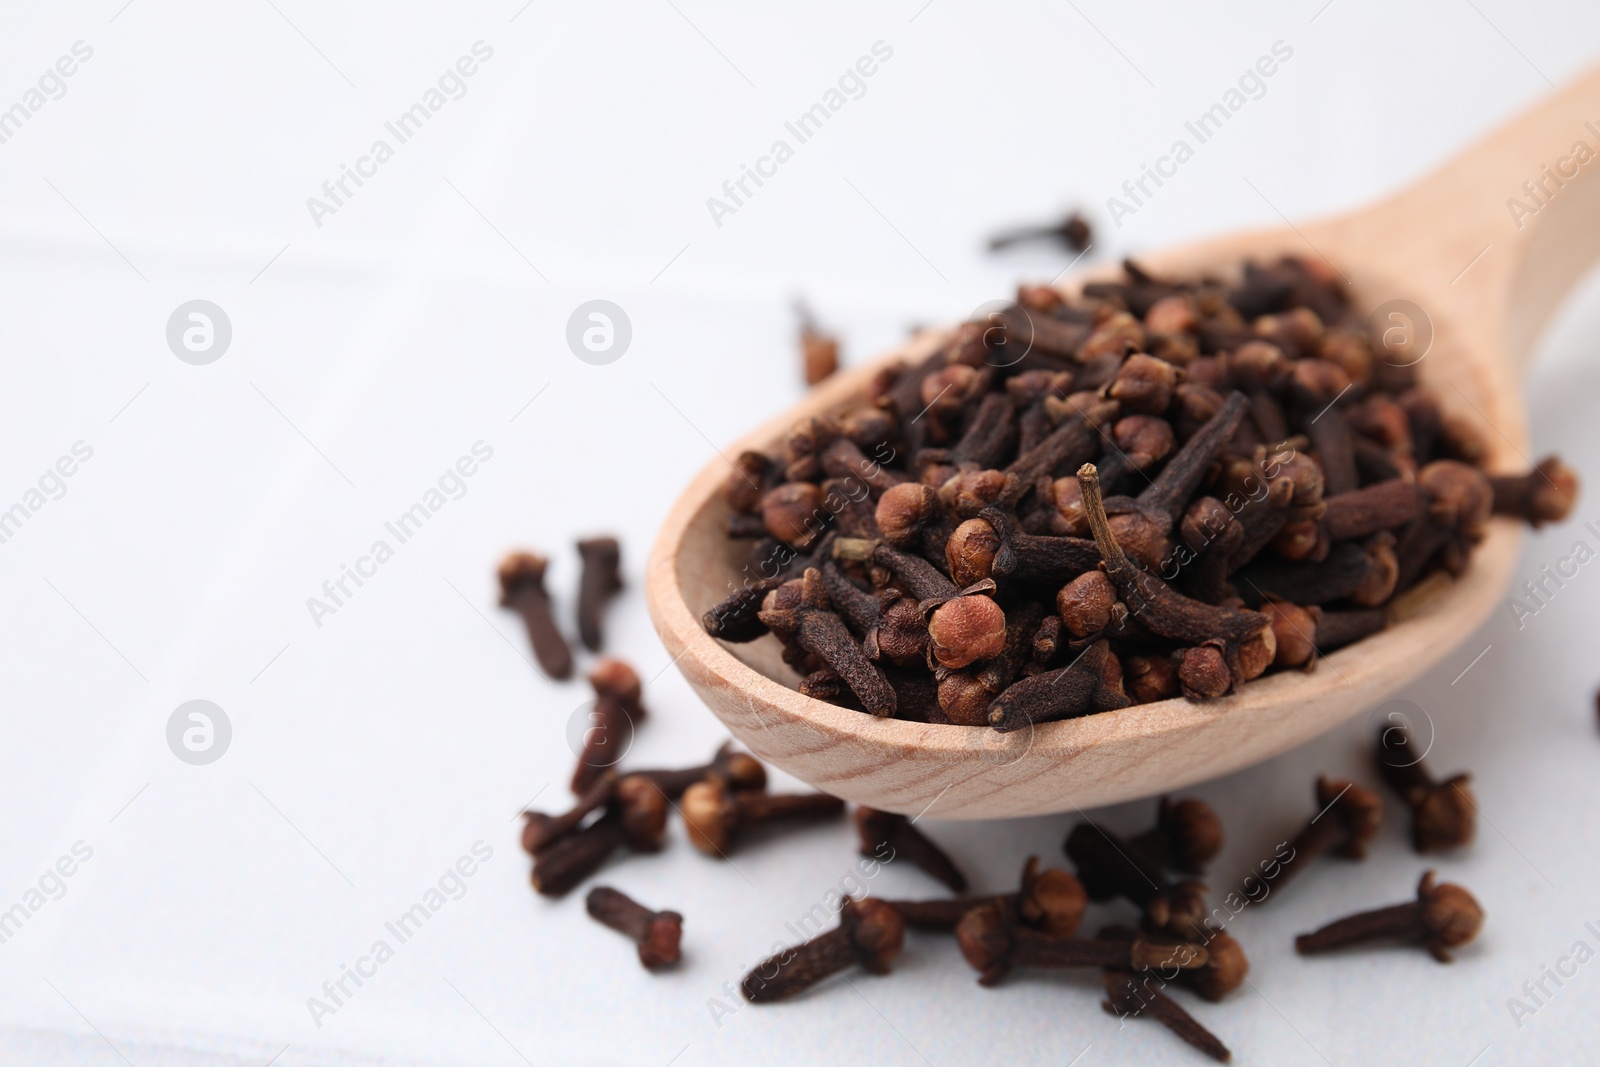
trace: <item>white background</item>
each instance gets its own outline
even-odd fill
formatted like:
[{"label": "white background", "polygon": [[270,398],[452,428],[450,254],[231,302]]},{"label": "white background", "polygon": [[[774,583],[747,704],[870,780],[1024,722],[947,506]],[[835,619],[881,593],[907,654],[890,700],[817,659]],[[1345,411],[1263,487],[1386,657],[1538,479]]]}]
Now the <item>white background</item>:
[{"label": "white background", "polygon": [[[0,1061],[89,1064],[409,1062],[669,1064],[1200,1061],[1156,1025],[1104,1016],[1094,975],[1027,975],[982,991],[948,939],[913,936],[893,976],[832,983],[797,1002],[717,1017],[712,1002],[853,867],[845,823],[754,843],[725,864],[692,852],[676,824],[664,855],[615,862],[603,879],[687,917],[684,966],[649,977],[621,938],[584,918],[580,893],[554,904],[530,892],[514,812],[566,805],[566,723],[586,688],[548,683],[528,665],[519,621],[495,607],[494,563],[514,545],[547,549],[564,612],[576,581],[575,536],[609,530],[623,537],[629,588],[609,616],[610,645],[653,680],[631,764],[698,763],[724,735],[668,663],[642,607],[642,565],[656,526],[682,484],[723,445],[800,396],[789,299],[802,291],[861,362],[924,322],[946,321],[1068,263],[1049,248],[989,257],[985,234],[1082,204],[1099,226],[1096,260],[1230,229],[1339,212],[1405,183],[1594,62],[1600,12],[1576,3],[1440,2],[980,5],[960,0],[771,7],[707,2],[368,4],[102,0],[7,7],[0,36],[0,107],[10,106],[80,39],[94,55],[0,150],[0,507],[10,506],[80,439],[94,455],[1,551],[0,909],[18,900],[80,839],[94,855],[0,952]],[[1406,899],[1421,871],[1396,810],[1365,867],[1331,862],[1232,926],[1252,958],[1251,985],[1216,1007],[1179,994],[1247,1063],[1548,1063],[1592,1056],[1600,963],[1585,968],[1519,1028],[1505,1003],[1600,921],[1593,812],[1600,796],[1593,640],[1600,584],[1589,568],[1519,632],[1506,612],[1407,693],[1436,723],[1435,770],[1471,769],[1485,820],[1474,848],[1437,864],[1486,905],[1485,935],[1450,968],[1405,950],[1298,960],[1291,936],[1345,911]],[[1308,817],[1316,771],[1371,777],[1360,721],[1270,763],[1193,790],[1220,809],[1230,836],[1213,881],[1224,886]],[[1558,449],[1600,485],[1593,420],[1600,285],[1569,301],[1529,381],[1536,454]],[[1103,202],[1280,39],[1294,56],[1149,204],[1114,230]],[[480,439],[494,458],[336,614],[314,625],[305,603]],[[305,1004],[480,839],[494,855],[435,918],[319,1029]],[[879,40],[894,54],[826,127],[719,228],[704,205]],[[305,204],[480,39],[494,57],[320,228]],[[1009,886],[1028,852],[1055,860],[1074,815],[991,824],[923,823],[988,890]],[[633,321],[632,347],[612,366],[586,366],[564,344],[567,315],[593,297],[617,301]],[[230,751],[210,767],[179,763],[164,740],[172,709],[196,697],[221,704],[234,726]],[[232,319],[232,347],[209,367],[180,363],[164,341],[167,316],[194,297],[216,301]],[[1528,538],[1520,580],[1568,550],[1576,524]],[[891,867],[871,883],[884,896],[934,895],[924,874]],[[1119,830],[1148,822],[1149,802],[1093,814]]]}]

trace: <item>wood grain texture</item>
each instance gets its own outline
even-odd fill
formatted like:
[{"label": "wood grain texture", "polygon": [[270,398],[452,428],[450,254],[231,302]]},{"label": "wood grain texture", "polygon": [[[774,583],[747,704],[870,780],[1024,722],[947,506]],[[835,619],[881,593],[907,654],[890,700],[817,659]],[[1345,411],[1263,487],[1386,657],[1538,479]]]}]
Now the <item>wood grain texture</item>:
[{"label": "wood grain texture", "polygon": [[[746,546],[724,537],[726,463],[718,458],[695,476],[664,522],[649,561],[646,594],[655,627],[692,687],[750,751],[818,788],[884,810],[943,818],[994,818],[1055,812],[1150,796],[1218,776],[1286,751],[1369,708],[1452,653],[1500,602],[1515,567],[1520,534],[1516,524],[1496,518],[1465,575],[1418,616],[1319,661],[1314,672],[1280,672],[1246,684],[1232,697],[1201,703],[1175,699],[1001,735],[987,729],[884,720],[801,696],[772,636],[747,645],[724,645],[705,634],[698,617],[738,586]],[[1570,155],[1576,140],[1600,151],[1600,77],[1598,70],[1484,140],[1420,183],[1362,212],[1312,225],[1225,237],[1140,259],[1157,272],[1228,274],[1247,258],[1323,256],[1347,277],[1356,306],[1366,312],[1391,299],[1408,299],[1427,311],[1435,333],[1432,348],[1417,369],[1446,409],[1480,424],[1491,449],[1490,469],[1519,470],[1529,466],[1520,372],[1544,322],[1600,247],[1600,159],[1549,185],[1537,213],[1514,220],[1507,198],[1534,205],[1521,186]],[[919,359],[935,350],[945,334],[931,331],[869,366],[833,377],[795,407],[726,450],[771,449],[805,415],[838,410],[863,395],[874,370],[888,361]],[[1102,270],[1063,285],[1068,292],[1111,272]]]}]

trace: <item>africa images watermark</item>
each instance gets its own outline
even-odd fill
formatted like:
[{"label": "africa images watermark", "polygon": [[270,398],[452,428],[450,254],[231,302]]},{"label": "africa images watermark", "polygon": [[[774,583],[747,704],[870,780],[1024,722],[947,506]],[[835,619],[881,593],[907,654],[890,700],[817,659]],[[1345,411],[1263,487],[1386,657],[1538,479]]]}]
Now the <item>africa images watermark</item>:
[{"label": "africa images watermark", "polygon": [[796,143],[792,146],[787,139],[780,137],[771,144],[767,153],[757,158],[754,167],[743,163],[738,177],[723,182],[721,191],[726,200],[715,196],[707,198],[706,205],[712,221],[720,230],[724,216],[733,215],[765,184],[764,180],[776,176],[779,166],[791,160],[796,154],[796,146],[805,144],[820,131],[825,123],[851,100],[860,100],[868,91],[867,79],[878,73],[880,64],[889,62],[894,53],[893,48],[880,39],[870,46],[870,54],[861,56],[838,77],[835,87],[827,89],[819,102],[813,104],[793,120],[784,122],[784,128]]},{"label": "africa images watermark", "polygon": [[438,77],[436,84],[425,90],[418,101],[383,126],[395,143],[381,137],[371,144],[367,153],[357,157],[354,167],[341,163],[340,175],[324,182],[322,186],[323,199],[316,196],[309,197],[305,203],[317,229],[323,228],[323,217],[335,214],[365,185],[365,180],[376,177],[379,167],[395,157],[397,147],[405,144],[422,129],[425,124],[451,100],[459,100],[468,93],[467,80],[478,72],[480,63],[487,63],[494,55],[493,48],[480,39],[470,46],[470,55],[462,55]]},{"label": "africa images watermark", "polygon": [[392,520],[384,523],[384,530],[396,541],[393,546],[384,538],[375,539],[366,554],[357,558],[353,567],[342,563],[340,576],[323,581],[321,592],[326,599],[313,595],[305,600],[312,621],[319,630],[323,625],[323,618],[337,613],[369,579],[377,576],[379,567],[394,557],[398,546],[404,545],[420,532],[425,523],[452,501],[462,499],[468,492],[468,480],[494,456],[494,449],[483,440],[472,443],[469,455],[462,455],[437,480],[436,487],[428,487],[419,500]]},{"label": "africa images watermark", "polygon": [[9,142],[33,115],[43,109],[48,102],[58,100],[65,96],[68,90],[66,79],[77,73],[80,65],[93,57],[95,50],[84,41],[80,39],[71,45],[70,55],[62,55],[37,78],[36,86],[24,91],[19,101],[0,112],[0,145]]},{"label": "africa images watermark", "polygon": [[1582,566],[1597,556],[1596,544],[1600,544],[1600,530],[1592,519],[1585,522],[1583,528],[1596,539],[1595,545],[1581,538],[1573,543],[1568,552],[1551,563],[1542,565],[1537,576],[1523,581],[1520,595],[1508,597],[1505,603],[1519,631],[1525,628],[1529,621],[1552,602],[1569,582],[1578,577]]},{"label": "africa images watermark", "polygon": [[[1526,218],[1537,214],[1550,204],[1569,180],[1576,178],[1581,167],[1594,160],[1600,153],[1581,137],[1572,143],[1568,154],[1557,159],[1553,168],[1548,164],[1540,164],[1541,174],[1536,178],[1524,181],[1521,186],[1526,201],[1515,196],[1508,197],[1505,203],[1511,219],[1519,230],[1524,227]],[[1584,128],[1600,145],[1600,128],[1592,121],[1585,121]]]},{"label": "africa images watermark", "polygon": [[72,844],[69,855],[63,855],[38,878],[36,887],[31,887],[24,892],[20,901],[0,913],[0,945],[9,942],[32,917],[50,902],[62,899],[69,892],[66,880],[76,874],[81,864],[87,863],[94,853],[93,848],[81,839]]},{"label": "africa images watermark", "polygon": [[1135,214],[1155,194],[1147,183],[1153,182],[1158,191],[1165,181],[1177,175],[1179,167],[1194,157],[1197,147],[1206,143],[1219,133],[1225,124],[1251,100],[1258,100],[1266,95],[1268,88],[1266,79],[1276,75],[1280,65],[1288,62],[1294,54],[1293,48],[1281,39],[1270,45],[1270,55],[1262,55],[1238,77],[1237,86],[1226,90],[1219,101],[1200,113],[1195,120],[1184,122],[1185,129],[1195,140],[1195,146],[1182,136],[1174,141],[1168,153],[1157,158],[1153,167],[1142,163],[1140,177],[1122,182],[1122,191],[1127,200],[1115,196],[1107,197],[1106,208],[1113,222],[1120,229],[1123,217]]},{"label": "africa images watermark", "polygon": [[35,486],[25,490],[18,501],[7,508],[0,508],[0,545],[9,542],[21,529],[24,523],[48,503],[63,498],[69,489],[66,480],[76,474],[81,464],[88,462],[94,455],[94,449],[81,438],[70,446],[70,455],[62,455],[39,476]]},{"label": "africa images watermark", "polygon": [[383,924],[387,936],[376,939],[367,953],[357,958],[353,967],[340,963],[336,977],[323,982],[320,996],[307,997],[306,1006],[317,1028],[323,1028],[325,1018],[340,1011],[366,983],[377,975],[379,968],[395,957],[397,948],[412,939],[434,915],[439,913],[449,901],[459,901],[468,893],[469,881],[494,855],[493,848],[481,839],[470,845],[470,855],[462,855],[427,888],[419,900],[392,920]]},{"label": "africa images watermark", "polygon": [[[1567,953],[1557,958],[1554,963],[1541,965],[1539,977],[1524,982],[1521,988],[1522,997],[1507,997],[1506,1005],[1518,1030],[1524,1027],[1524,1019],[1534,1016],[1559,993],[1567,981],[1576,977],[1580,967],[1596,956],[1596,949],[1587,939],[1579,938]],[[1593,921],[1584,923],[1584,930],[1600,945],[1600,930]],[[1553,981],[1555,989],[1549,987]]]}]

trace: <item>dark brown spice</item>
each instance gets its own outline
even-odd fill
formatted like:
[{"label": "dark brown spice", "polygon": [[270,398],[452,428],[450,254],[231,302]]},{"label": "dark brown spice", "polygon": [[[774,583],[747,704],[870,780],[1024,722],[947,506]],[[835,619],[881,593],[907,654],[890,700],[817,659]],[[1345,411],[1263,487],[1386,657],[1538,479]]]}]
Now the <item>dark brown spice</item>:
[{"label": "dark brown spice", "polygon": [[759,614],[761,622],[781,637],[794,642],[823,661],[843,679],[868,711],[879,716],[893,715],[896,704],[894,692],[882,674],[870,661],[838,615],[831,612],[820,570],[810,567],[800,581],[799,603],[787,608],[775,606],[773,599],[781,590],[768,594],[767,604]]},{"label": "dark brown spice", "polygon": [[[1310,669],[1317,653],[1377,632],[1377,614],[1396,622],[1432,604],[1439,589],[1464,571],[1492,507],[1540,523],[1569,512],[1577,481],[1559,461],[1490,483],[1478,470],[1489,453],[1483,427],[1449,413],[1417,384],[1416,372],[1377,359],[1367,324],[1326,262],[1288,258],[1245,266],[1242,281],[1163,279],[1128,261],[1125,280],[1089,284],[1079,299],[1047,286],[1019,286],[1015,303],[949,331],[926,361],[877,371],[862,401],[800,419],[770,453],[741,453],[726,484],[729,535],[750,541],[747,583],[704,618],[709,632],[732,642],[769,633],[760,611],[778,612],[782,659],[803,678],[802,693],[856,709],[926,723],[985,723],[984,699],[1023,711],[1006,721],[1032,722],[1184,694],[1190,700],[1225,696],[1264,671]],[[1079,670],[1082,692],[1067,702],[1005,696],[1099,640],[1107,641],[1098,682]],[[1100,529],[1092,528],[1077,469],[1092,461],[1099,478]],[[778,584],[826,561],[824,600]],[[1110,602],[1082,597],[1105,587],[1076,580],[1096,573],[1111,585]]]},{"label": "dark brown spice", "polygon": [[1025,862],[1018,891],[1014,893],[945,898],[917,901],[889,901],[902,915],[908,927],[926,930],[953,931],[967,912],[978,906],[995,905],[1009,909],[1019,923],[1056,937],[1071,937],[1077,930],[1087,905],[1087,897],[1081,885],[1073,875],[1061,868],[1040,869],[1038,857],[1032,856]]},{"label": "dark brown spice", "polygon": [[1081,253],[1087,249],[1092,239],[1092,233],[1090,225],[1079,212],[1073,212],[1059,222],[1042,226],[1036,225],[1016,228],[996,235],[989,242],[990,251],[997,251],[1018,243],[1036,240],[1049,240],[1059,242],[1071,251]]},{"label": "dark brown spice", "polygon": [[619,780],[612,802],[603,817],[593,824],[557,840],[540,851],[535,858],[531,879],[535,891],[548,896],[563,896],[599,868],[617,848],[625,844],[638,851],[653,852],[659,850],[664,841],[667,805],[666,797],[647,780],[635,778]]},{"label": "dark brown spice", "polygon": [[[1290,855],[1276,862],[1276,870],[1269,876],[1247,878],[1242,888],[1245,896],[1258,904],[1274,896],[1271,890],[1279,889],[1317,857],[1331,851],[1350,859],[1364,859],[1368,842],[1374,838],[1381,822],[1382,802],[1376,794],[1351,782],[1319,777],[1314,790],[1319,811],[1290,843]],[[1258,896],[1257,891],[1264,882],[1269,891]]]},{"label": "dark brown spice", "polygon": [[671,800],[678,800],[690,786],[714,774],[720,776],[732,791],[763,790],[767,780],[765,768],[755,757],[735,749],[730,740],[721,745],[707,764],[689,768],[634,771],[630,775],[648,779]]},{"label": "dark brown spice", "polygon": [[1221,849],[1223,844],[1222,822],[1210,805],[1197,798],[1184,798],[1175,802],[1163,796],[1158,803],[1157,826],[1129,840],[1133,848],[1159,863],[1186,874],[1199,874]]},{"label": "dark brown spice", "polygon": [[1470,892],[1455,883],[1435,883],[1435,871],[1429,870],[1423,875],[1418,887],[1416,901],[1352,915],[1296,938],[1296,951],[1305,956],[1377,940],[1419,941],[1439,963],[1452,962],[1450,950],[1471,942],[1481,929],[1484,916],[1482,908]]},{"label": "dark brown spice", "polygon": [[535,855],[551,844],[575,831],[587,816],[609,803],[613,796],[616,779],[615,773],[606,772],[591,784],[570,810],[555,816],[533,811],[523,812],[525,823],[521,837],[522,847],[531,855]]},{"label": "dark brown spice", "polygon": [[1025,678],[1004,690],[993,702],[988,711],[988,724],[999,732],[1010,732],[1042,723],[1125,707],[1131,703],[1122,690],[1120,665],[1110,667],[1115,661],[1107,641],[1099,640],[1090,645],[1066,667]]},{"label": "dark brown spice", "polygon": [[837,339],[822,332],[804,302],[796,301],[795,308],[800,324],[800,341],[805,382],[809,386],[815,386],[837,371],[839,348]]},{"label": "dark brown spice", "polygon": [[499,581],[501,589],[501,605],[517,612],[523,619],[535,657],[541,669],[552,679],[562,680],[571,676],[573,664],[571,651],[554,620],[550,598],[544,587],[544,577],[548,564],[544,557],[531,553],[513,553],[505,558],[499,567]]},{"label": "dark brown spice", "polygon": [[596,697],[590,719],[591,725],[583,734],[583,744],[571,784],[572,793],[583,794],[617,762],[635,728],[647,715],[641,701],[642,687],[639,677],[632,667],[619,659],[607,658],[597,663],[589,678]]},{"label": "dark brown spice", "polygon": [[657,912],[640,904],[616,889],[602,886],[590,890],[585,902],[587,913],[597,921],[626,935],[636,943],[641,965],[653,970],[676,964],[680,959],[680,945],[683,916],[675,911]]},{"label": "dark brown spice", "polygon": [[578,631],[584,646],[593,652],[600,652],[603,644],[602,619],[606,601],[621,589],[623,584],[620,575],[620,545],[615,537],[598,537],[579,541],[577,546],[582,562],[577,610]]},{"label": "dark brown spice", "polygon": [[997,984],[1015,968],[1117,967],[1138,970],[1203,967],[1208,957],[1206,947],[1196,943],[1148,938],[1142,935],[1128,940],[1095,940],[1055,936],[1021,925],[1005,908],[990,904],[977,906],[964,915],[956,928],[957,943],[965,960],[980,974],[979,983],[988,987]]},{"label": "dark brown spice", "polygon": [[1578,489],[1578,480],[1575,472],[1553,454],[1541,460],[1527,474],[1490,476],[1494,512],[1523,519],[1536,528],[1547,522],[1558,522],[1567,518],[1576,500]]},{"label": "dark brown spice", "polygon": [[844,803],[837,798],[823,793],[774,795],[759,791],[734,791],[720,775],[714,774],[688,788],[682,796],[680,808],[691,843],[702,852],[723,857],[744,830],[775,821],[832,817],[843,811]]},{"label": "dark brown spice", "polygon": [[891,850],[895,859],[903,857],[957,893],[965,892],[967,879],[943,850],[914,826],[906,816],[865,807],[857,807],[854,818],[859,839],[859,851],[862,856],[884,858],[884,848]]},{"label": "dark brown spice", "polygon": [[741,992],[751,1003],[765,1003],[785,999],[801,992],[829,976],[857,965],[874,974],[886,974],[903,946],[904,922],[897,910],[885,902],[868,897],[860,900],[847,900],[839,912],[839,926],[797,946],[774,955],[756,966],[741,982]]},{"label": "dark brown spice", "polygon": [[1194,1019],[1175,1001],[1165,995],[1158,986],[1154,986],[1150,976],[1138,977],[1123,970],[1107,969],[1102,975],[1108,999],[1101,1004],[1105,1012],[1119,1017],[1136,1016],[1147,1013],[1184,1041],[1216,1061],[1226,1063],[1231,1061],[1231,1051],[1213,1034]]},{"label": "dark brown spice", "polygon": [[1422,765],[1423,753],[1417,751],[1408,730],[1402,724],[1390,723],[1379,726],[1373,754],[1379,774],[1413,812],[1412,839],[1415,850],[1420,853],[1448,850],[1470,844],[1475,834],[1476,802],[1467,784],[1471,777],[1463,772],[1443,781],[1436,781]]},{"label": "dark brown spice", "polygon": [[1225,660],[1234,685],[1259,675],[1271,662],[1276,650],[1268,620],[1258,613],[1208,605],[1180,595],[1158,579],[1135,567],[1123,552],[1111,530],[1101,500],[1096,468],[1087,464],[1077,473],[1093,535],[1104,559],[1101,566],[1118,590],[1131,615],[1154,634],[1184,643],[1217,645]]}]

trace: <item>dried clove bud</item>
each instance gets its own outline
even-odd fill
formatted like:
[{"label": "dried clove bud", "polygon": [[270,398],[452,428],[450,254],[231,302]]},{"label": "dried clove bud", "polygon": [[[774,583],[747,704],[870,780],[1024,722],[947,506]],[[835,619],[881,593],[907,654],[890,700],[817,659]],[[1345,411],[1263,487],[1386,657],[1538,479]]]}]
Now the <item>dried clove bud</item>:
[{"label": "dried clove bud", "polygon": [[707,764],[690,768],[634,771],[629,777],[642,777],[654,783],[668,799],[677,800],[692,785],[712,775],[719,775],[731,790],[741,792],[765,789],[767,780],[765,768],[755,757],[734,749],[732,740],[721,745]]},{"label": "dried clove bud", "polygon": [[[1315,793],[1320,810],[1290,843],[1290,855],[1279,862],[1272,877],[1261,879],[1272,889],[1280,888],[1316,858],[1327,852],[1334,852],[1347,858],[1360,860],[1365,857],[1367,844],[1375,837],[1381,821],[1382,803],[1376,794],[1351,782],[1318,777]],[[1265,894],[1257,898],[1250,890],[1251,878],[1247,878],[1243,887],[1245,896],[1258,903],[1270,897]]]},{"label": "dried clove bud", "polygon": [[1208,957],[1206,948],[1198,943],[1152,939],[1141,936],[1128,940],[1094,940],[1053,936],[1021,925],[1001,907],[991,904],[972,908],[955,927],[958,946],[969,965],[980,974],[979,984],[993,987],[1015,968],[1113,967],[1138,970],[1203,967]]},{"label": "dried clove bud", "polygon": [[1104,639],[1090,645],[1067,667],[1022,679],[1003,691],[989,707],[988,724],[1000,732],[1010,732],[1041,723],[1126,707],[1130,702],[1123,691],[1120,667]]},{"label": "dried clove bud", "polygon": [[935,608],[928,621],[930,655],[946,668],[960,668],[977,661],[992,658],[1004,649],[1006,634],[1006,619],[1003,611],[991,598],[982,595],[960,596]]},{"label": "dried clove bud", "polygon": [[620,545],[615,537],[601,537],[578,541],[577,546],[582,562],[577,610],[577,622],[580,637],[585,647],[594,653],[602,649],[602,620],[605,602],[623,587],[620,575]]},{"label": "dried clove bud", "polygon": [[1578,480],[1576,472],[1553,454],[1544,458],[1527,474],[1490,476],[1494,512],[1523,519],[1536,528],[1547,522],[1563,521],[1570,513],[1578,495]]},{"label": "dried clove bud", "polygon": [[525,823],[521,837],[522,847],[531,855],[535,855],[549,845],[577,830],[585,818],[611,801],[616,783],[616,774],[607,771],[591,784],[571,809],[557,816],[531,811],[523,812]]},{"label": "dried clove bud", "polygon": [[809,567],[799,582],[799,601],[792,607],[779,607],[773,599],[781,590],[769,594],[767,604],[759,614],[760,621],[781,637],[794,642],[823,661],[843,679],[868,711],[879,716],[892,716],[896,705],[894,692],[882,674],[867,658],[840,618],[830,610],[820,570]]},{"label": "dried clove bud", "polygon": [[868,897],[860,900],[847,899],[839,913],[839,926],[793,948],[774,955],[756,966],[741,982],[741,992],[751,1003],[768,1003],[796,995],[827,977],[858,964],[872,974],[886,974],[903,946],[904,922],[897,910],[885,902]]},{"label": "dried clove bud", "polygon": [[1231,1052],[1217,1037],[1195,1020],[1175,1001],[1168,997],[1158,988],[1152,988],[1148,975],[1143,980],[1123,970],[1107,969],[1102,975],[1108,998],[1101,1005],[1107,1013],[1120,1017],[1137,1016],[1146,1012],[1184,1041],[1215,1060],[1226,1063],[1231,1061]]},{"label": "dried clove bud", "polygon": [[1056,937],[1070,937],[1076,932],[1088,902],[1081,885],[1069,872],[1056,867],[1040,871],[1038,857],[1030,857],[1024,867],[1018,892],[1005,894],[944,898],[919,901],[889,901],[902,915],[908,927],[927,930],[954,931],[963,917],[975,907],[993,904],[1011,910],[1019,923]]},{"label": "dried clove bud", "polygon": [[591,727],[583,734],[583,744],[571,784],[573,793],[583,794],[621,757],[614,752],[626,747],[620,739],[630,736],[647,712],[641,702],[642,684],[633,668],[620,659],[608,658],[598,662],[588,678],[597,697],[591,715]]},{"label": "dried clove bud", "polygon": [[804,302],[796,301],[795,309],[800,322],[800,342],[805,383],[809,386],[815,386],[837,371],[839,348],[837,338],[822,333]]},{"label": "dried clove bud", "polygon": [[1442,782],[1435,780],[1422,765],[1423,754],[1416,751],[1408,730],[1402,724],[1390,723],[1379,727],[1374,752],[1379,774],[1413,811],[1412,840],[1416,852],[1442,851],[1470,844],[1475,833],[1476,803],[1467,785],[1470,776],[1462,772]]},{"label": "dried clove bud", "polygon": [[859,853],[864,856],[881,856],[885,845],[892,850],[895,858],[904,857],[958,894],[967,888],[967,879],[942,849],[918,830],[906,816],[859,806],[855,813],[855,823],[859,838]]},{"label": "dried clove bud", "polygon": [[[1226,664],[1232,685],[1257,676],[1271,663],[1277,649],[1267,618],[1257,613],[1214,606],[1195,601],[1176,593],[1158,579],[1135,567],[1124,553],[1111,530],[1100,495],[1097,470],[1088,463],[1077,472],[1094,539],[1104,559],[1101,566],[1116,587],[1130,614],[1152,633],[1177,641],[1216,648]],[[1178,670],[1181,681],[1185,673],[1181,663]]]},{"label": "dried clove bud", "polygon": [[530,553],[512,553],[501,562],[498,574],[501,591],[501,605],[517,612],[523,619],[536,660],[543,671],[551,678],[561,680],[571,676],[573,664],[571,651],[554,620],[550,599],[543,584],[548,562],[544,557]]},{"label": "dried clove bud", "polygon": [[592,873],[619,847],[626,844],[638,851],[658,851],[664,842],[667,802],[664,795],[647,780],[630,776],[618,781],[612,802],[602,818],[590,826],[561,838],[541,850],[535,858],[531,881],[536,891],[546,896],[561,896],[573,889]]},{"label": "dried clove bud", "polygon": [[1092,237],[1091,225],[1077,212],[1073,212],[1059,222],[1048,225],[1025,226],[1002,232],[989,240],[989,251],[997,251],[1018,243],[1037,240],[1049,240],[1061,243],[1070,251],[1080,253],[1089,247]]},{"label": "dried clove bud", "polygon": [[714,774],[688,788],[682,796],[680,807],[691,842],[702,852],[725,857],[727,850],[746,828],[778,821],[826,817],[838,814],[844,807],[843,801],[824,793],[774,795],[756,791],[734,792],[720,775]]},{"label": "dried clove bud", "polygon": [[1186,798],[1174,802],[1164,796],[1159,800],[1156,826],[1130,840],[1130,845],[1158,863],[1188,874],[1199,874],[1221,849],[1223,844],[1222,822],[1210,805],[1197,798]]},{"label": "dried clove bud", "polygon": [[1429,870],[1423,875],[1418,887],[1416,901],[1352,915],[1296,938],[1296,951],[1305,956],[1377,940],[1395,940],[1421,943],[1439,963],[1452,962],[1450,950],[1473,941],[1481,928],[1484,916],[1482,908],[1470,892],[1455,883],[1435,883],[1435,871]]},{"label": "dried clove bud", "polygon": [[614,888],[601,886],[591,890],[585,900],[587,913],[599,922],[630,937],[637,944],[640,963],[648,969],[657,969],[680,962],[682,915],[675,911],[657,912],[642,905]]}]

